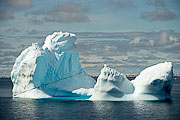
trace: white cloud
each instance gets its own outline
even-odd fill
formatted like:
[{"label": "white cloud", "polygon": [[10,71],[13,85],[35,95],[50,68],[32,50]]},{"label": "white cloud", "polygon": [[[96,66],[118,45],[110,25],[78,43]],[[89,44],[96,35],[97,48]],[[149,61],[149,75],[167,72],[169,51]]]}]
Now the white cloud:
[{"label": "white cloud", "polygon": [[155,11],[143,13],[141,14],[141,18],[145,20],[152,21],[168,21],[176,19],[176,14],[175,14],[171,11],[167,9],[156,9]]},{"label": "white cloud", "polygon": [[31,0],[5,0],[5,1],[9,7],[16,8],[28,8],[32,7],[32,5],[30,1]]}]

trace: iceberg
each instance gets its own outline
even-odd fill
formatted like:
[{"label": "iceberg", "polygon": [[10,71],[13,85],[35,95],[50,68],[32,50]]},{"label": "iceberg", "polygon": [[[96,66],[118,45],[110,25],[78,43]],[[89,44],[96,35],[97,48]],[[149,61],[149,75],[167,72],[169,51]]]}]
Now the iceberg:
[{"label": "iceberg", "polygon": [[100,75],[98,77],[97,82],[91,77],[86,74],[81,67],[79,63],[79,54],[75,47],[74,43],[77,39],[75,34],[64,32],[55,32],[51,35],[48,35],[45,40],[43,46],[41,47],[36,43],[32,43],[32,45],[21,52],[21,54],[16,58],[15,63],[11,72],[11,79],[13,83],[13,97],[30,98],[43,98],[64,99],[68,99],[68,96],[71,100],[78,99],[83,99],[95,101],[95,100],[106,101],[118,101],[141,100],[162,100],[169,99],[171,95],[171,89],[173,85],[173,66],[172,62],[166,62],[157,64],[152,66],[145,69],[133,80],[129,81],[126,76],[116,70],[111,68],[106,65],[102,68]]},{"label": "iceberg", "polygon": [[91,97],[88,99],[94,101],[98,100],[105,101],[122,101],[143,100],[165,100],[170,98],[172,85],[173,85],[173,67],[172,62],[167,62],[163,63],[160,63],[156,65],[147,68],[142,71],[135,79],[135,80],[130,81],[122,74],[106,66],[101,70],[101,73],[98,78]]},{"label": "iceberg", "polygon": [[13,97],[34,98],[38,98],[61,97],[68,97],[79,96],[71,91],[81,88],[87,89],[92,88],[95,84],[95,80],[91,77],[86,74],[82,69],[79,63],[79,57],[78,52],[75,48],[74,43],[76,39],[76,35],[71,33],[55,32],[51,35],[48,35],[45,40],[42,48],[36,43],[34,43],[29,47],[24,50],[17,58],[11,72],[11,77],[13,84]]},{"label": "iceberg", "polygon": [[88,99],[91,100],[105,100],[116,101],[122,99],[125,94],[129,94],[133,93],[135,88],[134,87],[132,83],[126,78],[126,76],[119,72],[104,65],[104,68],[102,68],[101,73],[98,78],[97,81],[96,85],[94,86],[94,90],[92,96]]}]

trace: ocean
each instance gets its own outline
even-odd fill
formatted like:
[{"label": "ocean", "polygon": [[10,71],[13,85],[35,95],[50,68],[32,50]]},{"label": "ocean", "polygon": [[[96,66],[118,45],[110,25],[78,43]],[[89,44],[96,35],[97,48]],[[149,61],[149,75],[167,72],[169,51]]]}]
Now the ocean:
[{"label": "ocean", "polygon": [[0,79],[0,120],[30,120],[50,120],[48,119],[55,120],[124,120],[128,119],[133,120],[158,120],[156,119],[163,120],[180,120],[180,77],[175,77],[175,78],[171,94],[172,96],[171,100],[165,101],[133,101],[105,102],[95,101],[97,102],[78,100],[66,100],[44,99],[32,99],[12,98],[12,84],[10,79]]}]

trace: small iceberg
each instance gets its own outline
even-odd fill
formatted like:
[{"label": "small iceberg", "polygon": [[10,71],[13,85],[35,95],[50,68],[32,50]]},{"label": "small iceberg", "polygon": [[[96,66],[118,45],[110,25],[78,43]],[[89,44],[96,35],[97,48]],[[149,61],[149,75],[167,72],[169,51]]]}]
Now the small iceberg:
[{"label": "small iceberg", "polygon": [[92,96],[91,95],[90,100],[94,100],[117,101],[122,101],[143,100],[165,100],[170,98],[172,85],[173,85],[173,66],[171,62],[167,62],[163,63],[160,63],[156,65],[149,67],[145,69],[132,81],[127,80],[125,76],[110,68],[105,66],[101,71],[101,73],[97,80]]}]

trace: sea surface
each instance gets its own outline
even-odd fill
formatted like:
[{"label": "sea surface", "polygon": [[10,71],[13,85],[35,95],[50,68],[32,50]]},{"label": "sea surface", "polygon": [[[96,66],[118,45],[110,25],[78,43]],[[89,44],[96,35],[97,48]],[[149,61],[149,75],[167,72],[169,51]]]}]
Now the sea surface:
[{"label": "sea surface", "polygon": [[0,79],[0,120],[19,120],[23,119],[28,120],[66,120],[124,120],[128,119],[133,120],[157,120],[155,119],[164,120],[180,120],[180,77],[175,77],[171,95],[172,95],[171,100],[167,101],[141,101],[107,102],[100,102],[69,100],[42,99],[32,99],[12,98],[12,84],[10,79]]}]

